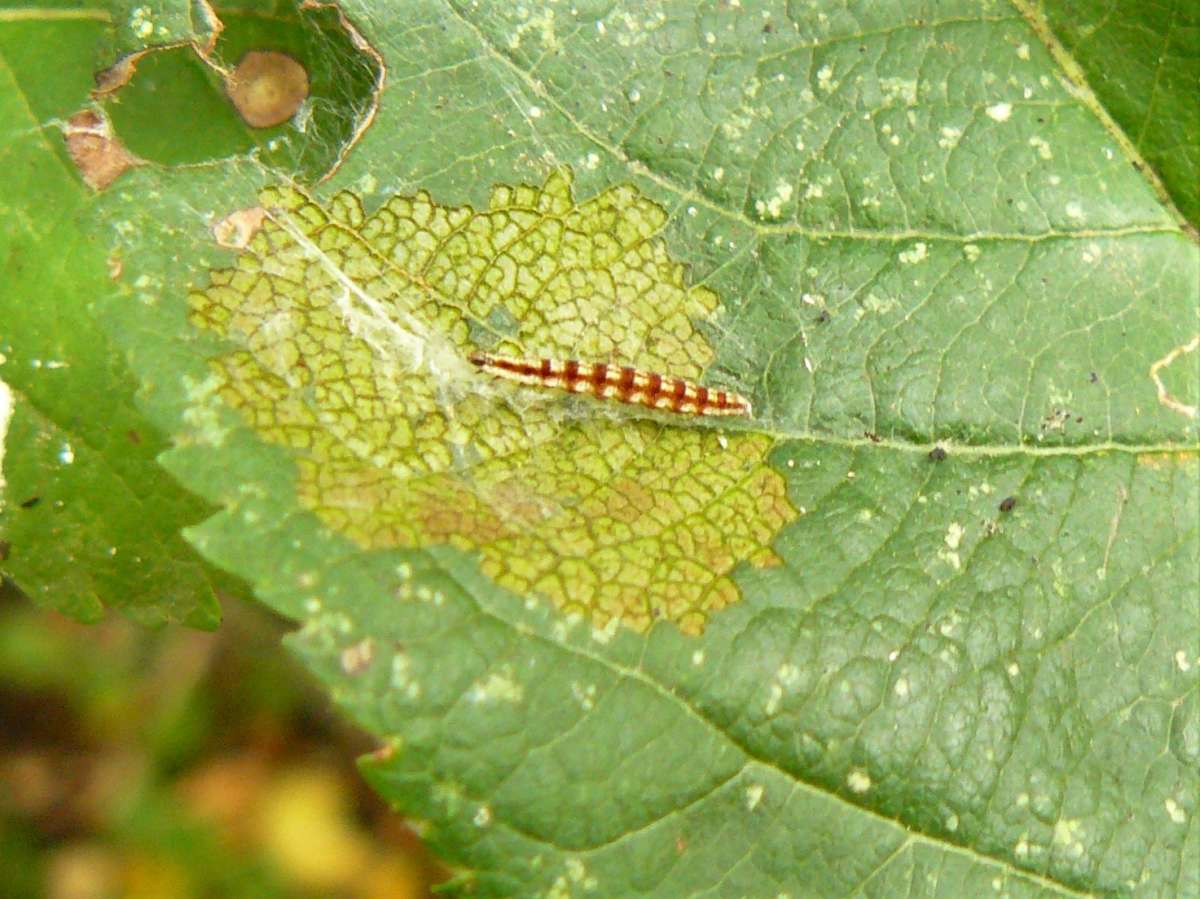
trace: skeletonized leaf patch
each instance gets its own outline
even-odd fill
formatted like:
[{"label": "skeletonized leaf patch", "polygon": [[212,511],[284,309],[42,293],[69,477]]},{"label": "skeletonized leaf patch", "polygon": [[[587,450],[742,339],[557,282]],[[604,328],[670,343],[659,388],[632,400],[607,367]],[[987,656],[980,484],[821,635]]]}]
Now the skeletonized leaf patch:
[{"label": "skeletonized leaf patch", "polygon": [[300,498],[328,525],[367,548],[416,547],[445,543],[480,552],[484,571],[509,590],[546,598],[603,626],[615,619],[638,630],[666,617],[689,633],[700,633],[710,613],[740,598],[730,572],[739,563],[778,564],[769,542],[793,513],[782,477],[765,463],[771,438],[614,414],[593,401],[545,396],[520,385],[498,384],[467,361],[475,351],[522,359],[580,359],[617,364],[699,381],[715,355],[698,324],[715,313],[719,301],[710,289],[685,284],[683,267],[670,257],[660,235],[666,212],[627,185],[576,204],[569,171],[559,170],[541,188],[498,186],[485,210],[437,205],[427,193],[392,198],[368,216],[356,195],[341,192],[325,206],[291,187],[269,189],[262,195],[265,223],[230,269],[213,271],[210,286],[191,295],[192,320],[236,345],[214,361],[224,398],[267,440],[291,448]]}]

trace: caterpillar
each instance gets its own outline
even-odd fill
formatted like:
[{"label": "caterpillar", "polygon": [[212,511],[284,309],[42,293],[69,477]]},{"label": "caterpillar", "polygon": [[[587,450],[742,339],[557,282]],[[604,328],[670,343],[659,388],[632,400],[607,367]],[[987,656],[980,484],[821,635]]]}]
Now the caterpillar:
[{"label": "caterpillar", "polygon": [[588,393],[598,399],[609,400],[687,415],[708,416],[751,416],[752,408],[748,399],[734,392],[709,388],[681,378],[643,371],[632,367],[545,358],[535,361],[526,361],[476,351],[469,356],[469,361],[488,374],[522,384],[564,390],[573,393]]}]

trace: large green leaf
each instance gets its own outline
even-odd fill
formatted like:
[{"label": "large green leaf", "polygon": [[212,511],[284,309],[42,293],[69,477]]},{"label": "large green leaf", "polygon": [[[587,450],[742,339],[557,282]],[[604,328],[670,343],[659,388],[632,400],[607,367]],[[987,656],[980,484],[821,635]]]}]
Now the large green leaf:
[{"label": "large green leaf", "polygon": [[[249,157],[197,169],[131,171],[98,202],[133,276],[105,316],[146,386],[146,408],[178,444],[163,460],[184,483],[226,508],[188,535],[207,557],[252,581],[263,600],[302,623],[295,645],[346,710],[385,744],[364,768],[383,794],[429,823],[428,837],[482,894],[709,895],[1196,893],[1200,843],[1195,823],[1200,761],[1197,406],[1198,247],[1126,154],[1130,145],[1043,46],[1044,26],[1001,4],[728,4],[461,6],[429,0],[392,13],[352,4],[348,12],[389,68],[376,119],[333,180],[363,199],[277,190],[264,194],[272,222],[242,256],[215,247],[209,226],[290,177]],[[637,343],[632,358],[749,393],[756,414],[719,432],[694,419],[639,422],[588,404],[511,406],[459,357],[490,327],[533,355],[638,327],[646,293],[596,311],[529,294],[518,275],[481,322],[474,292],[456,301],[452,281],[419,283],[407,263],[445,208],[473,205],[460,221],[479,221],[498,185],[546,185],[530,202],[537,222],[599,208],[593,198],[618,187],[610,233],[662,262],[654,297],[696,299],[676,352]],[[414,526],[406,499],[440,497],[445,514],[474,526],[499,507],[497,483],[553,509],[571,504],[537,480],[555,472],[572,491],[607,457],[632,484],[635,510],[685,505],[695,483],[718,484],[713,509],[737,492],[713,479],[745,463],[787,489],[784,521],[752,508],[724,520],[766,529],[770,554],[739,550],[723,602],[701,606],[704,627],[647,622],[628,607],[591,604],[608,581],[560,548],[567,591],[514,589],[507,576],[531,558],[465,531],[434,540],[433,511]],[[463,455],[448,475],[463,504],[414,480],[404,411],[414,402],[442,424],[461,405],[468,437],[517,435],[495,459]],[[549,244],[515,268],[564,265],[565,244]],[[323,376],[339,359],[353,376],[339,399]],[[480,262],[482,245],[469,241],[444,273]],[[721,451],[762,444],[766,453],[712,466]],[[662,537],[640,546],[637,562],[665,559]],[[687,263],[690,287],[671,284],[669,257]],[[339,302],[389,303],[373,319]],[[618,532],[596,516],[595,540]]]},{"label": "large green leaf", "polygon": [[94,303],[112,291],[123,261],[91,236],[92,197],[73,170],[58,127],[87,98],[95,62],[94,48],[107,32],[106,16],[84,10],[57,13],[20,9],[0,12],[0,207],[0,376],[11,404],[0,476],[0,569],[35,600],[85,620],[95,620],[109,604],[147,621],[174,620],[211,628],[219,618],[212,573],[180,536],[179,529],[204,517],[211,508],[169,481],[153,459],[166,446],[161,435],[133,406],[134,383],[117,349],[95,322]]}]

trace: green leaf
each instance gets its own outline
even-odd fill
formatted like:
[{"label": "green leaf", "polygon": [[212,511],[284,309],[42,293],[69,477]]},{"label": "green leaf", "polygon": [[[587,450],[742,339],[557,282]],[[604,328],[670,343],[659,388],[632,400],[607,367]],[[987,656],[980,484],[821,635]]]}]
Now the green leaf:
[{"label": "green leaf", "polygon": [[[164,463],[223,511],[187,533],[206,557],[248,579],[265,602],[301,623],[293,644],[343,707],[384,745],[363,767],[383,795],[428,823],[428,837],[479,894],[724,895],[1196,893],[1200,658],[1197,244],[1126,155],[1130,142],[1064,83],[1034,24],[1007,6],[772,5],[460,6],[432,1],[407,5],[402,22],[361,5],[347,9],[388,67],[377,119],[334,178],[337,190],[293,191],[289,175],[251,159],[196,170],[132,170],[102,197],[106,233],[137,274],[103,312],[146,386],[146,409],[176,442]],[[544,526],[562,509],[588,509],[582,478],[608,499],[621,473],[646,494],[630,502],[649,517],[735,464],[709,465],[723,444],[767,448],[749,463],[787,502],[740,509],[728,525],[762,533],[771,557],[741,543],[723,602],[703,605],[703,628],[603,604],[606,577],[582,546],[618,533],[610,517],[589,512],[590,535]],[[630,417],[607,405],[492,385],[463,356],[490,344],[535,357],[572,344],[596,354],[636,332],[628,361],[748,394],[755,408],[749,421]],[[591,292],[533,284],[592,251],[580,275],[623,285],[633,251],[662,262],[638,289],[597,305]],[[210,226],[261,201],[269,222],[244,253],[217,248]],[[517,553],[469,528],[438,530],[436,512],[475,527],[488,512],[543,542]],[[548,546],[570,576],[563,592],[504,580]],[[485,258],[479,236],[520,195],[528,232]],[[652,563],[650,586],[674,598],[695,578],[663,578],[670,540],[640,543],[628,566]],[[553,220],[593,224],[612,195],[607,227],[526,253]],[[687,307],[674,350],[649,345],[665,329],[645,312]],[[698,446],[706,452],[678,473],[651,453]],[[429,247],[440,221],[480,229]],[[473,265],[496,296],[456,286]],[[502,451],[475,456],[486,434]]]},{"label": "green leaf", "polygon": [[1163,189],[1194,228],[1200,225],[1200,116],[1196,95],[1200,80],[1200,11],[1194,3],[1178,2],[1155,6],[1134,2],[1115,4],[1060,2],[1054,0],[1041,4],[1051,48],[1063,62],[1065,71],[1085,91],[1094,91],[1098,115],[1111,117],[1119,134],[1130,142],[1135,153],[1134,166],[1150,166],[1150,177],[1160,179]]},{"label": "green leaf", "polygon": [[[0,297],[0,377],[8,400],[7,433],[0,445],[0,569],[38,602],[84,620],[95,620],[109,604],[147,622],[171,620],[212,628],[219,618],[212,573],[181,538],[179,529],[202,518],[212,508],[177,487],[153,460],[166,445],[160,433],[133,407],[134,383],[114,343],[105,338],[94,317],[94,302],[114,290],[110,268],[122,262],[89,236],[93,202],[76,175],[56,125],[86,99],[91,80],[92,49],[105,31],[104,19],[92,14],[41,17],[36,11],[9,17],[0,12],[0,121],[4,136],[0,158],[7,174],[0,182],[0,255],[5,265]],[[46,65],[51,46],[55,65]]]}]

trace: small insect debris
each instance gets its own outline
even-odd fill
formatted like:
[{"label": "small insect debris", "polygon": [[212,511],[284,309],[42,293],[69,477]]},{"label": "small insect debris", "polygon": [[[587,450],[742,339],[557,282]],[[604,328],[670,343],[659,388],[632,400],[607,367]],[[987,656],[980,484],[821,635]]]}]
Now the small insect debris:
[{"label": "small insect debris", "polygon": [[589,394],[598,399],[608,400],[686,415],[707,416],[749,416],[753,413],[750,401],[735,392],[711,389],[681,378],[643,371],[632,367],[567,360],[542,359],[530,362],[476,351],[469,356],[469,361],[488,374],[521,384]]},{"label": "small insect debris", "polygon": [[930,461],[937,463],[945,460],[947,454],[944,448],[940,446],[936,446],[927,454]]}]

